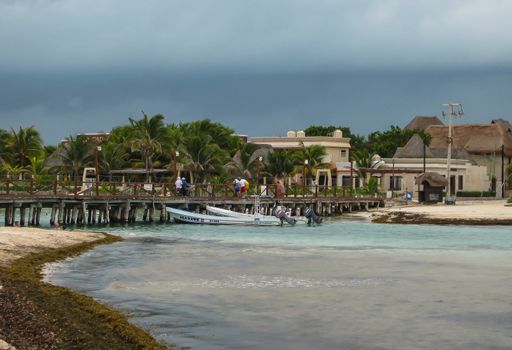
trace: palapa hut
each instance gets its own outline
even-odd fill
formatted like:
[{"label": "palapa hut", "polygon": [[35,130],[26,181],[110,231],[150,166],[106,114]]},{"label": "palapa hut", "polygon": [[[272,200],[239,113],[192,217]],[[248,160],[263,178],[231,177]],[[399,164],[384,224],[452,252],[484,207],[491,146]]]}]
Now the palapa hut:
[{"label": "palapa hut", "polygon": [[419,194],[419,202],[432,203],[442,202],[442,194],[445,187],[447,186],[448,182],[446,178],[439,174],[434,172],[426,172],[416,177],[415,185],[419,185],[420,189]]},{"label": "palapa hut", "polygon": [[[511,162],[512,154],[512,135],[511,124],[507,121],[501,119],[497,119],[488,124],[464,124],[452,126],[453,141],[452,148],[455,152],[465,151],[469,155],[468,159],[477,165],[484,166],[487,168],[487,175],[492,181],[492,190],[499,190],[501,189],[496,183],[500,184],[507,181],[507,175],[504,170]],[[431,149],[447,149],[448,145],[448,126],[431,125],[424,130],[432,136],[432,140],[430,146]]]},{"label": "palapa hut", "polygon": [[415,116],[404,128],[405,130],[416,129],[421,129],[425,130],[428,126],[435,125],[443,125],[442,121],[436,116]]}]

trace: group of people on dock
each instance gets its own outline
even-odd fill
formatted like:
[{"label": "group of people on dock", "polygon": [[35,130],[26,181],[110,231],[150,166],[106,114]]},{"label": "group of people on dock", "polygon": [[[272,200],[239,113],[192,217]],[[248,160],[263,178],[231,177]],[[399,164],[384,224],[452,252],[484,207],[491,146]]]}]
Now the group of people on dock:
[{"label": "group of people on dock", "polygon": [[185,177],[181,177],[183,178],[177,178],[175,185],[176,194],[184,196],[186,196],[190,195],[190,190],[192,187],[192,185],[187,181]]},{"label": "group of people on dock", "polygon": [[244,198],[246,195],[247,191],[249,187],[249,182],[244,178],[239,177],[235,178],[233,182],[234,194],[235,197],[239,197]]}]

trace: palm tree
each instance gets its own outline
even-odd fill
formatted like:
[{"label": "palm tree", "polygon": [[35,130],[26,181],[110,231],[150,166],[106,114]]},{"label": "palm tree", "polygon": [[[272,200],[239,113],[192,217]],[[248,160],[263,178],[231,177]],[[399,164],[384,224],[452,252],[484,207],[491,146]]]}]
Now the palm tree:
[{"label": "palm tree", "polygon": [[162,143],[165,142],[166,136],[166,129],[163,122],[164,118],[160,113],[149,118],[142,110],[143,118],[137,120],[129,117],[129,120],[132,128],[131,141],[131,147],[132,151],[140,151],[145,165],[146,173],[146,181],[150,181],[150,174],[153,167],[153,158],[157,155],[162,153]]},{"label": "palm tree", "polygon": [[236,176],[245,177],[251,179],[255,176],[256,164],[258,157],[257,152],[260,148],[260,146],[256,144],[250,143],[246,143],[240,145],[236,153],[231,161],[227,164],[227,168]]},{"label": "palm tree", "polygon": [[11,137],[10,133],[3,129],[0,129],[0,163],[7,162],[12,154],[11,153],[8,149],[8,145],[10,137]]},{"label": "palm tree", "polygon": [[307,180],[308,178],[308,184],[311,177],[313,176],[317,169],[322,168],[328,167],[330,163],[324,162],[324,159],[327,154],[325,147],[321,145],[310,145],[312,146],[305,147],[302,153],[302,159],[304,160],[304,164],[306,175]]},{"label": "palm tree", "polygon": [[163,152],[169,162],[167,168],[173,170],[173,174],[176,180],[178,173],[178,168],[177,164],[178,160],[178,153],[185,153],[185,135],[182,129],[178,126],[174,124],[168,125],[166,130],[167,136],[166,135],[167,141],[163,146]]},{"label": "palm tree", "polygon": [[63,168],[70,174],[75,177],[75,183],[77,183],[78,179],[82,169],[86,166],[90,164],[93,158],[92,147],[85,136],[79,135],[75,138],[69,136],[66,143],[62,145],[63,152],[61,158],[62,158]]},{"label": "palm tree", "polygon": [[110,173],[111,170],[117,170],[123,168],[129,155],[125,150],[124,145],[112,142],[108,142],[102,146],[102,149],[100,155],[100,169],[105,173]]},{"label": "palm tree", "polygon": [[33,126],[24,128],[20,127],[18,132],[11,128],[11,136],[8,143],[8,148],[12,153],[14,162],[19,166],[23,168],[29,163],[29,158],[35,156],[39,156],[43,150],[43,143],[39,133]]},{"label": "palm tree", "polygon": [[35,157],[30,157],[29,160],[30,164],[28,164],[25,168],[29,174],[30,174],[38,180],[42,177],[40,176],[48,173],[48,171],[45,167],[44,165],[45,159],[44,157],[39,157],[33,156]]},{"label": "palm tree", "polygon": [[359,177],[362,179],[363,185],[366,183],[368,169],[372,168],[374,163],[373,159],[375,155],[374,153],[368,151],[364,150],[359,150],[352,152],[352,156],[357,165],[357,169],[356,171]]},{"label": "palm tree", "polygon": [[196,135],[194,136],[189,136],[185,144],[185,166],[190,172],[191,182],[201,182],[206,178],[209,173],[221,171],[221,166],[224,164],[227,157],[227,152],[221,149],[217,144],[211,143],[211,136],[207,135]]},{"label": "palm tree", "polygon": [[265,161],[265,168],[267,173],[272,176],[279,178],[283,178],[291,176],[295,173],[297,165],[300,165],[301,154],[298,152],[290,150],[283,151],[276,151],[269,153]]}]

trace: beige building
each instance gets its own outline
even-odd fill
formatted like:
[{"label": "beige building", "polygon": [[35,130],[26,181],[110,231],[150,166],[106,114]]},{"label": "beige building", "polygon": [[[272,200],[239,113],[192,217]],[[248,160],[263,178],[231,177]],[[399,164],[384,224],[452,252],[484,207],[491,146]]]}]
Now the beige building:
[{"label": "beige building", "polygon": [[325,178],[328,185],[332,185],[333,181],[332,173],[336,174],[336,163],[348,163],[350,148],[350,138],[344,138],[341,130],[335,130],[332,136],[309,136],[305,135],[304,131],[288,131],[286,136],[278,137],[255,137],[250,140],[254,143],[261,145],[269,145],[274,149],[290,149],[299,150],[314,145],[319,145],[324,146],[327,154],[323,161],[330,164],[331,168],[324,171],[318,171],[316,181],[318,184],[321,176]]},{"label": "beige building", "polygon": [[[423,173],[423,158],[385,158],[380,161],[384,167],[373,171],[373,176],[379,177],[379,184],[381,192],[393,191],[400,195],[412,191],[414,200],[418,198],[418,191],[423,190],[414,183],[417,176]],[[466,159],[452,159],[450,171],[451,183],[451,189],[453,193],[464,191],[476,191],[480,192],[489,190],[491,186],[491,182],[486,173],[488,169],[484,166],[476,165]],[[426,161],[426,171],[437,173],[445,177],[447,176],[447,158],[428,158]]]}]

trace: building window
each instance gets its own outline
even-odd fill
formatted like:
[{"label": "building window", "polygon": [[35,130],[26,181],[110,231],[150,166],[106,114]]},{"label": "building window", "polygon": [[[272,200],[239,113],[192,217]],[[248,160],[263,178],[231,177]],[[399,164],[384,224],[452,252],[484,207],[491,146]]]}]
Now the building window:
[{"label": "building window", "polygon": [[402,176],[390,176],[390,185],[389,189],[392,190],[401,190],[402,186]]},{"label": "building window", "polygon": [[458,178],[458,189],[459,191],[463,190],[463,175],[459,175]]},{"label": "building window", "polygon": [[341,151],[341,157],[344,157],[342,158],[346,157],[347,153],[347,150],[343,149]]}]

